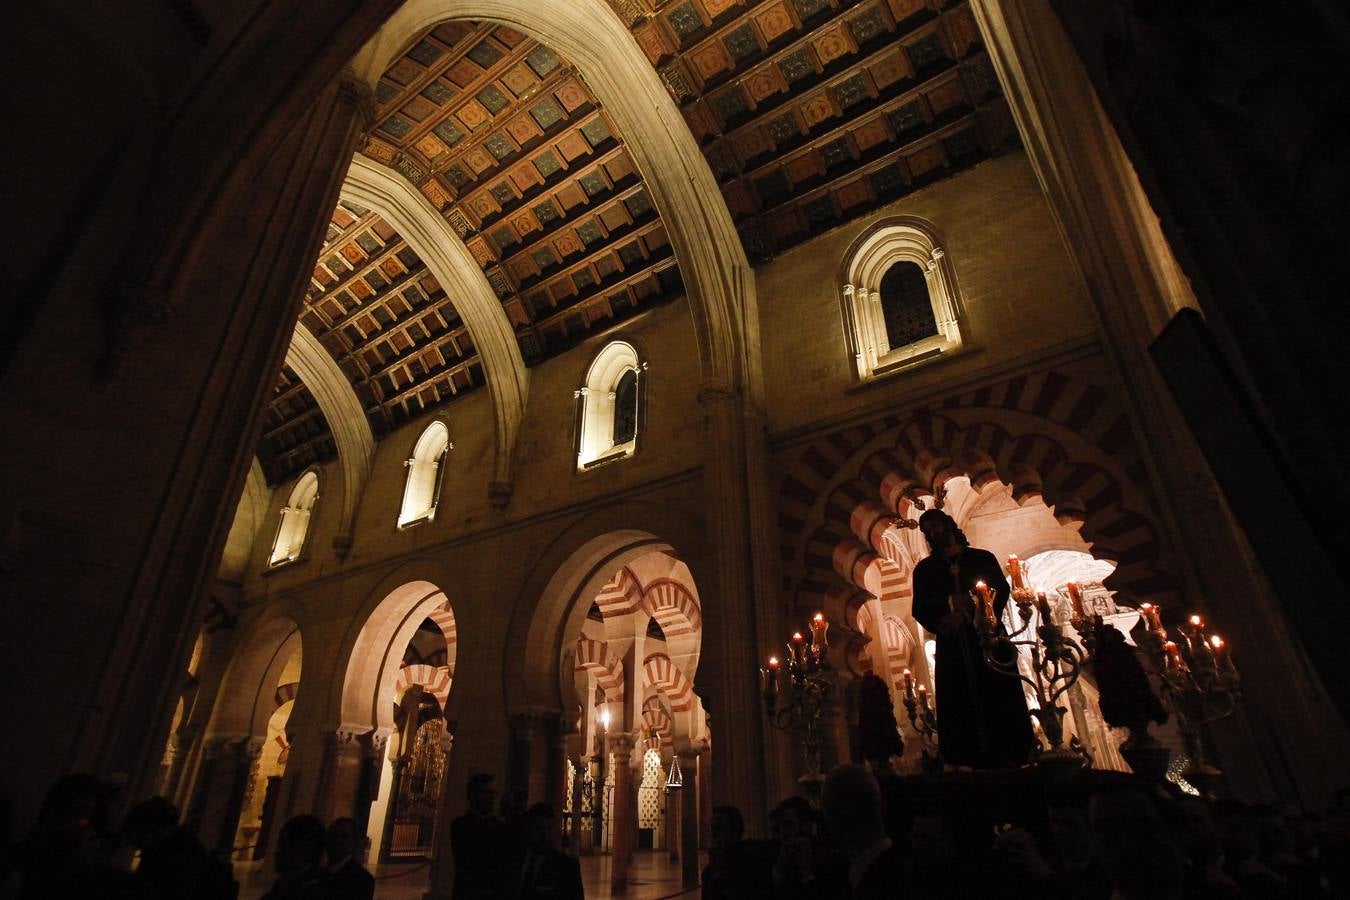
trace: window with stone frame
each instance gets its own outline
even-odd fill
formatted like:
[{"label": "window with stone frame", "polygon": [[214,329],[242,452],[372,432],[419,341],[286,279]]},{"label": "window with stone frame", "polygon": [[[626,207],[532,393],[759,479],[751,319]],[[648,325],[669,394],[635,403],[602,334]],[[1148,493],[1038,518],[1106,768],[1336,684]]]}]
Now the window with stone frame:
[{"label": "window with stone frame", "polygon": [[403,500],[397,524],[402,528],[433,519],[437,510],[447,454],[451,447],[447,426],[442,421],[435,421],[424,430],[415,447],[412,456],[405,461],[407,472]]},{"label": "window with stone frame", "polygon": [[612,341],[597,354],[587,372],[583,386],[574,393],[577,399],[577,468],[583,470],[633,455],[641,428],[642,381],[647,365],[640,361],[634,346],[624,341]]},{"label": "window with stone frame", "polygon": [[949,355],[963,345],[962,307],[954,271],[930,224],[912,217],[895,217],[880,221],[856,241],[845,259],[841,300],[847,345],[853,358],[855,375],[863,381]]},{"label": "window with stone frame", "polygon": [[269,561],[270,566],[275,567],[295,561],[300,557],[305,545],[314,505],[318,498],[318,474],[311,470],[301,475],[282,510]]}]

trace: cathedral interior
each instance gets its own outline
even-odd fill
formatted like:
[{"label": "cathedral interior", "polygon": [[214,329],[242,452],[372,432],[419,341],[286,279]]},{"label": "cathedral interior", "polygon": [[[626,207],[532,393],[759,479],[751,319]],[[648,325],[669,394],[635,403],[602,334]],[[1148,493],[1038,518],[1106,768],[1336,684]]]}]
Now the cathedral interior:
[{"label": "cathedral interior", "polygon": [[[942,765],[935,636],[915,619],[915,568],[931,551],[917,520],[940,509],[1013,579],[1005,630],[1031,636],[1017,653],[1040,762],[1141,775],[1141,741],[1163,753],[1166,781],[1184,791],[1320,812],[1350,783],[1350,542],[1345,353],[1350,183],[1350,15],[1322,0],[1201,5],[1016,0],[190,0],[141,5],[52,3],[14,11],[4,67],[24,139],[4,142],[0,344],[0,580],[6,795],[16,837],[38,818],[48,786],[74,772],[116,785],[115,807],[166,796],[207,847],[244,864],[265,860],[289,817],[354,818],[371,868],[426,861],[419,891],[451,897],[449,830],[471,775],[486,771],[515,803],[551,803],[570,853],[606,857],[615,890],[635,880],[634,853],[665,852],[686,888],[697,883],[712,808],[735,805],[758,837],[770,807],[837,765],[869,759],[864,691],[880,679],[902,748],[881,764],[911,776]],[[1124,636],[1172,713],[1167,723],[1122,725],[1094,656],[1102,627]],[[1068,638],[1083,664],[1054,696],[1036,693],[1043,651]]]}]

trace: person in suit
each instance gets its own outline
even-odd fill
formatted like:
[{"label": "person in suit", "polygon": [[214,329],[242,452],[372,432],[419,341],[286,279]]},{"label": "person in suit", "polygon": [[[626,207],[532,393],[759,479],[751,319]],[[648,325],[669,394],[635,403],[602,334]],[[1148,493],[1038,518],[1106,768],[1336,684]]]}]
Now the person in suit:
[{"label": "person in suit", "polygon": [[451,821],[451,847],[455,870],[453,900],[493,900],[510,893],[513,888],[508,884],[514,852],[514,841],[509,827],[493,814],[498,795],[492,774],[476,773],[469,778],[466,788],[469,811]]},{"label": "person in suit", "polygon": [[324,879],[320,865],[324,843],[324,827],[318,819],[310,815],[298,815],[287,821],[282,827],[273,856],[274,864],[278,877],[262,900],[325,900]]},{"label": "person in suit", "polygon": [[909,877],[909,866],[900,847],[894,846],[885,829],[885,812],[880,788],[876,779],[866,768],[856,765],[840,765],[830,772],[823,785],[822,806],[827,827],[849,861],[848,882],[853,900],[877,900],[901,897]]},{"label": "person in suit", "polygon": [[558,850],[558,829],[553,809],[545,803],[536,803],[523,814],[522,831],[525,843],[519,866],[517,884],[519,900],[584,900],[584,891],[578,860]]},{"label": "person in suit", "polygon": [[326,877],[325,889],[328,900],[373,900],[375,884],[374,878],[358,859],[356,823],[352,818],[345,817],[337,819],[330,824],[325,835]]}]

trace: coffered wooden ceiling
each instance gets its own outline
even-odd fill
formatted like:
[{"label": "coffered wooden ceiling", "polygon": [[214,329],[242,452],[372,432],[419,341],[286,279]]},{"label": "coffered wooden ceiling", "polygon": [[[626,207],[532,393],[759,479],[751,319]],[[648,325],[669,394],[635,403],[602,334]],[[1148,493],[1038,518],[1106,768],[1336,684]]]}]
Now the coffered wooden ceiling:
[{"label": "coffered wooden ceiling", "polygon": [[679,106],[717,179],[751,261],[761,261],[820,232],[1015,145],[1015,129],[967,2],[922,0],[608,0],[628,25]]},{"label": "coffered wooden ceiling", "polygon": [[311,392],[289,366],[284,366],[269,402],[264,421],[264,429],[258,451],[259,460],[268,483],[274,485],[314,464],[332,459],[336,454],[336,446],[328,424]]},{"label": "coffered wooden ceiling", "polygon": [[[301,320],[335,359],[351,385],[377,438],[411,417],[485,385],[483,369],[467,331],[450,300],[420,258],[388,223],[375,213],[344,202],[335,209],[311,282]],[[332,437],[308,390],[286,368],[268,410],[268,423],[259,455],[269,480],[293,476],[311,463],[329,460],[335,452]]]},{"label": "coffered wooden ceiling", "polygon": [[477,260],[516,330],[525,362],[532,365],[561,351],[596,328],[603,328],[680,291],[680,275],[664,228],[620,135],[571,65],[548,48],[504,26],[460,21],[441,24],[421,36],[383,75],[376,89],[377,121],[362,153],[401,172],[441,212]]}]

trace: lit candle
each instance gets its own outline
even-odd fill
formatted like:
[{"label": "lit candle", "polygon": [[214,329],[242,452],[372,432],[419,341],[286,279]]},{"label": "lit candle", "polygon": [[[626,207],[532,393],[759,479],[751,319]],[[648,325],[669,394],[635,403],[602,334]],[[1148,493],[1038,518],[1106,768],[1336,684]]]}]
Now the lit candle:
[{"label": "lit candle", "polygon": [[1158,632],[1164,631],[1160,617],[1160,607],[1152,603],[1145,602],[1139,607],[1145,619],[1148,630]]},{"label": "lit candle", "polygon": [[1023,575],[1023,570],[1021,562],[1015,554],[1008,556],[1008,567],[1013,589],[1021,589],[1025,587]]},{"label": "lit candle", "polygon": [[811,649],[813,654],[819,661],[823,659],[828,648],[827,640],[828,622],[822,613],[818,612],[814,616],[810,625],[812,636]]},{"label": "lit candle", "polygon": [[791,666],[805,665],[806,660],[804,650],[804,637],[800,631],[794,631],[791,637],[789,648],[789,658]]},{"label": "lit candle", "polygon": [[770,706],[774,705],[778,691],[778,673],[780,664],[778,658],[771,655],[768,660],[768,668],[761,670],[762,678],[762,690],[766,700]]},{"label": "lit candle", "polygon": [[915,698],[915,679],[910,669],[906,667],[902,673],[904,697],[907,701],[913,701]]},{"label": "lit candle", "polygon": [[976,582],[975,589],[980,599],[980,603],[981,613],[987,623],[992,629],[996,624],[996,618],[994,610],[994,604],[993,595],[991,590],[982,580]]},{"label": "lit candle", "polygon": [[920,706],[927,708],[928,696],[928,690],[926,685],[920,684],[917,688],[917,695]]},{"label": "lit candle", "polygon": [[607,707],[601,711],[599,718],[602,733],[607,731],[611,722],[611,714]]},{"label": "lit candle", "polygon": [[1169,640],[1164,643],[1163,648],[1166,655],[1166,669],[1170,671],[1184,671],[1186,667],[1181,655],[1180,648],[1175,642]]},{"label": "lit candle", "polygon": [[1075,581],[1068,581],[1065,586],[1071,601],[1074,619],[1081,619],[1086,617],[1080,586]]}]

